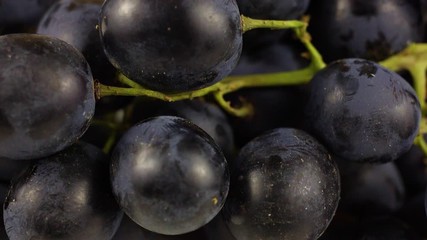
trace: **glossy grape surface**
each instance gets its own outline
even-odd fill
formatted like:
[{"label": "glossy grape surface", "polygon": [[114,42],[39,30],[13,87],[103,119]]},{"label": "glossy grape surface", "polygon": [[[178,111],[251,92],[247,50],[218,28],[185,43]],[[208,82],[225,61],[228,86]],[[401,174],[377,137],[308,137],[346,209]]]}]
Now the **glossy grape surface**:
[{"label": "glossy grape surface", "polygon": [[232,178],[229,196],[224,207],[224,217],[231,232],[238,240],[261,239],[265,240],[290,239],[317,239],[327,227],[333,216],[338,205],[340,190],[340,185],[338,168],[324,147],[318,143],[315,139],[303,131],[294,129],[279,128],[267,132],[251,141],[241,149],[237,161],[237,167],[232,173]]},{"label": "glossy grape surface", "polygon": [[94,85],[91,72],[88,64],[82,55],[72,46],[58,39],[34,34],[12,34],[0,36],[0,64],[2,68],[0,72],[0,146],[0,158],[17,159],[32,159],[44,157],[62,150],[76,141],[85,131],[94,113],[95,104]]},{"label": "glossy grape surface", "polygon": [[136,120],[139,121],[151,117],[165,115],[175,116],[185,118],[198,126],[211,136],[215,142],[222,150],[227,158],[234,155],[235,148],[234,147],[234,137],[231,126],[225,113],[216,104],[198,99],[192,100],[184,100],[175,102],[153,101],[148,103],[145,101],[141,101],[135,111]]},{"label": "glossy grape surface", "polygon": [[77,143],[61,153],[40,160],[13,181],[4,205],[4,220],[7,233],[11,240],[41,239],[70,240],[80,239],[85,240],[100,240],[111,239],[120,224],[123,214],[113,196],[109,179],[109,162],[100,150],[86,143]]},{"label": "glossy grape surface", "polygon": [[387,162],[397,159],[400,155],[409,150],[418,131],[421,115],[420,105],[417,97],[411,86],[399,75],[384,68],[375,62],[359,59],[344,59],[332,63],[324,69],[318,72],[311,81],[311,94],[306,107],[307,125],[316,136],[335,154],[344,159],[355,161],[372,162]]},{"label": "glossy grape surface", "polygon": [[37,28],[37,33],[40,34],[56,37],[76,47],[85,57],[91,67],[92,73],[95,78],[105,83],[115,77],[115,69],[109,62],[104,53],[96,26],[98,22],[98,17],[102,2],[101,0],[61,0],[53,5],[44,15],[40,21]]},{"label": "glossy grape surface", "polygon": [[242,45],[242,38],[240,17],[237,5],[234,0],[142,0],[107,0],[104,4],[99,19],[100,33],[105,51],[112,64],[131,79],[151,89],[162,91],[181,91],[192,90],[208,86],[220,80],[229,74],[237,63]]},{"label": "glossy grape surface", "polygon": [[191,232],[185,234],[175,235],[164,235],[149,231],[141,227],[130,219],[125,215],[120,226],[112,240],[235,240],[228,232],[224,225],[218,226],[222,223],[218,223],[217,218],[213,219],[213,220],[203,227]]},{"label": "glossy grape surface", "polygon": [[343,58],[363,58],[371,60],[380,61],[405,48],[409,42],[420,42],[423,37],[423,31],[422,20],[419,1],[409,0],[313,0],[310,9],[310,22],[308,30],[311,34],[313,38],[313,43],[319,50],[326,61],[329,62]]},{"label": "glossy grape surface", "polygon": [[122,137],[115,148],[112,156],[111,175],[113,190],[120,205],[127,215],[141,226],[151,231],[168,235],[174,235],[186,233],[195,230],[209,222],[221,209],[227,196],[229,187],[229,175],[227,163],[219,147],[214,143],[213,139],[197,126],[182,118],[167,116],[161,116],[146,120],[128,130]]}]

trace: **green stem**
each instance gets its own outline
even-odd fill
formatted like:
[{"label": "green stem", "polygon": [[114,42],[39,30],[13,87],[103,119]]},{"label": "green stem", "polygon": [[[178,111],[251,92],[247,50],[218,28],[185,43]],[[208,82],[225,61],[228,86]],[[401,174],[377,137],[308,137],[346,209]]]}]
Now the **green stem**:
[{"label": "green stem", "polygon": [[243,105],[238,108],[231,106],[231,102],[225,100],[224,95],[224,94],[220,92],[213,93],[216,100],[223,108],[225,110],[229,113],[235,116],[240,117],[245,117],[250,116],[254,114],[254,110],[252,104],[242,99],[240,99],[240,103]]},{"label": "green stem", "polygon": [[106,142],[103,147],[102,151],[106,154],[109,154],[111,151],[115,143],[117,138],[117,134],[116,130],[113,130],[109,136]]},{"label": "green stem", "polygon": [[416,64],[411,68],[409,70],[413,78],[414,84],[414,89],[419,99],[421,109],[424,114],[426,111],[426,106],[425,102],[426,96],[426,69],[424,65],[425,64]]},{"label": "green stem", "polygon": [[268,20],[254,19],[241,15],[242,29],[243,33],[253,29],[266,28],[272,29],[273,30],[277,30],[295,28],[300,28],[304,27],[308,24],[306,23],[301,21],[295,20]]},{"label": "green stem", "polygon": [[91,124],[97,126],[113,129],[115,129],[115,125],[112,123],[104,120],[100,120],[95,118],[91,120]]},{"label": "green stem", "polygon": [[107,86],[97,83],[96,88],[97,98],[114,95],[119,96],[144,96],[172,102],[187,99],[191,99],[204,96],[208,94],[213,94],[218,103],[227,111],[232,115],[241,116],[246,116],[253,113],[252,106],[245,101],[240,108],[234,108],[229,102],[224,99],[225,95],[243,88],[254,87],[261,87],[282,86],[304,84],[309,82],[315,73],[326,66],[321,55],[312,44],[310,35],[306,31],[308,23],[308,18],[304,21],[299,21],[293,20],[289,21],[281,20],[261,20],[249,18],[241,15],[243,32],[258,28],[283,29],[293,28],[297,36],[307,49],[311,58],[311,63],[308,67],[294,71],[236,76],[230,76],[215,84],[199,90],[179,93],[164,93],[147,89],[129,79],[125,76],[121,74],[118,80],[131,88]]},{"label": "green stem", "polygon": [[426,114],[426,84],[427,56],[427,44],[423,43],[413,43],[399,53],[379,63],[389,69],[395,71],[408,70],[411,74],[414,83],[413,86],[419,99],[422,111]]},{"label": "green stem", "polygon": [[139,84],[131,80],[125,76],[123,74],[119,73],[117,78],[119,82],[123,84],[132,88],[144,89],[143,88],[140,84]]},{"label": "green stem", "polygon": [[258,74],[235,76],[230,76],[215,84],[205,88],[193,91],[178,93],[173,93],[169,94],[151,90],[144,88],[128,88],[108,86],[98,83],[98,97],[113,96],[144,96],[172,102],[172,101],[176,101],[204,96],[211,93],[218,92],[226,94],[246,87],[261,87],[280,86],[304,84],[309,82],[317,70],[316,65],[311,65],[308,67],[300,70],[285,72]]},{"label": "green stem", "polygon": [[426,157],[427,155],[427,144],[424,138],[424,135],[427,131],[427,126],[425,120],[426,119],[422,119],[420,125],[419,133],[415,139],[414,142],[414,144],[418,146],[423,152]]}]

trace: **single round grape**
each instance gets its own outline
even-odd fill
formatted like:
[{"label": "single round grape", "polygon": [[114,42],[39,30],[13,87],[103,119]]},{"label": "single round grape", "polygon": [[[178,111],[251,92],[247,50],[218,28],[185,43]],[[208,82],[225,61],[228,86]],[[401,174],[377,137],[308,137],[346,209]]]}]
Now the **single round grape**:
[{"label": "single round grape", "polygon": [[106,0],[102,8],[99,19],[99,27],[101,39],[106,53],[111,63],[129,78],[147,87],[155,90],[172,92],[193,90],[205,87],[219,81],[229,74],[237,63],[242,47],[242,31],[239,10],[234,0],[115,0]]},{"label": "single round grape", "polygon": [[315,139],[301,130],[286,128],[277,128],[258,136],[243,147],[240,152],[237,159],[237,166],[232,173],[230,192],[223,210],[225,220],[231,232],[238,240],[261,239],[266,240],[289,239],[317,239],[328,226],[337,208],[340,194],[340,182],[338,168],[324,147]]},{"label": "single round grape", "polygon": [[94,83],[89,65],[81,54],[72,46],[61,40],[51,37],[33,34],[12,34],[0,36],[0,66],[2,66],[0,73],[0,146],[0,158],[17,159],[34,159],[48,156],[64,149],[77,141],[80,136],[85,132],[94,113],[95,107]]},{"label": "single round grape", "polygon": [[340,210],[346,213],[351,213],[352,215],[363,216],[383,215],[390,214],[400,209],[406,199],[406,190],[401,176],[397,168],[393,162],[389,162],[384,164],[374,164],[354,162],[345,161],[341,159],[337,159],[341,178],[341,189]]},{"label": "single round grape", "polygon": [[141,226],[151,231],[167,235],[174,235],[186,233],[195,230],[209,222],[221,209],[228,193],[229,183],[229,175],[227,163],[221,151],[210,136],[194,124],[182,118],[169,116],[160,116],[143,121],[128,130],[117,143],[112,155],[111,176],[114,194],[125,213],[133,220]]},{"label": "single round grape", "polygon": [[13,182],[4,205],[4,221],[7,233],[11,240],[44,239],[67,240],[78,239],[103,240],[112,238],[119,225],[123,215],[112,193],[109,178],[109,161],[99,149],[83,142],[76,144],[57,154],[40,160],[30,167]]},{"label": "single round grape", "polygon": [[334,62],[316,74],[310,83],[311,93],[306,108],[307,124],[311,132],[329,148],[331,152],[344,159],[355,161],[372,162],[386,162],[395,160],[402,154],[410,149],[418,131],[421,115],[420,105],[414,89],[399,75],[386,69],[375,62],[361,59],[342,59]]},{"label": "single round grape", "polygon": [[420,42],[423,38],[423,27],[419,0],[314,0],[310,6],[309,14],[310,16],[310,22],[308,29],[312,36],[312,42],[318,49],[327,63],[328,62],[344,58],[362,58],[376,61],[380,61],[404,49],[409,42]]}]

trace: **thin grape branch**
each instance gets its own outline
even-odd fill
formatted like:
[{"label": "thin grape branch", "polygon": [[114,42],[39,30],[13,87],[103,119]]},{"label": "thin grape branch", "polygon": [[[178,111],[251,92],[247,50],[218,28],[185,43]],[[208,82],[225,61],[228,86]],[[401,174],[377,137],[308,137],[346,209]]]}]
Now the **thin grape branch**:
[{"label": "thin grape branch", "polygon": [[187,92],[169,94],[147,89],[123,75],[119,74],[119,81],[130,87],[126,88],[108,86],[97,83],[96,89],[98,98],[106,96],[116,95],[125,96],[144,96],[159,99],[166,101],[176,101],[204,96],[208,94],[212,94],[220,105],[222,107],[231,114],[242,117],[252,114],[253,110],[251,105],[245,102],[238,108],[233,107],[224,97],[228,93],[236,91],[243,88],[294,85],[308,83],[316,72],[326,66],[320,54],[312,44],[310,36],[307,31],[308,19],[301,21],[292,20],[288,21],[278,20],[261,20],[249,18],[242,15],[241,18],[243,32],[258,28],[283,29],[293,29],[297,36],[307,49],[311,57],[311,64],[307,67],[299,70],[293,71],[264,74],[256,74],[237,76],[230,76],[211,86],[199,90]]}]

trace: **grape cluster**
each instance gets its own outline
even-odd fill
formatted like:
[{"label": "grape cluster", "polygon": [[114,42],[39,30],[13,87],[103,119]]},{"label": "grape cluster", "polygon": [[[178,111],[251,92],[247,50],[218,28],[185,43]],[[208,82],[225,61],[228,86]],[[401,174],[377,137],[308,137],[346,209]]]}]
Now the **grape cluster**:
[{"label": "grape cluster", "polygon": [[427,13],[424,0],[335,0],[331,1],[223,0],[0,0],[0,198],[3,205],[0,239],[24,240],[31,239],[131,240],[135,239],[282,240],[388,239],[415,240],[426,238],[427,178],[425,133],[427,48],[424,44]]}]

